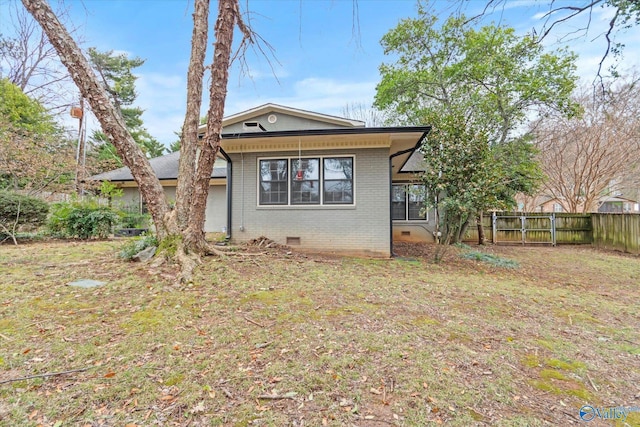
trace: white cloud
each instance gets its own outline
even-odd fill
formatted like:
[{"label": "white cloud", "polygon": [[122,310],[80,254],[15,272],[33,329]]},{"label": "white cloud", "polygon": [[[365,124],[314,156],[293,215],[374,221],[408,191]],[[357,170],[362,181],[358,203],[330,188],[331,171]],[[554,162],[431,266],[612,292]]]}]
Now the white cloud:
[{"label": "white cloud", "polygon": [[260,96],[254,96],[249,99],[245,97],[239,99],[235,94],[229,97],[226,110],[227,115],[234,114],[257,106],[266,103],[274,103],[321,113],[341,116],[344,108],[348,105],[355,103],[372,104],[375,93],[376,81],[364,81],[354,82],[346,80],[341,80],[313,77],[307,77],[292,84],[293,90],[291,94],[272,97],[267,99]]}]

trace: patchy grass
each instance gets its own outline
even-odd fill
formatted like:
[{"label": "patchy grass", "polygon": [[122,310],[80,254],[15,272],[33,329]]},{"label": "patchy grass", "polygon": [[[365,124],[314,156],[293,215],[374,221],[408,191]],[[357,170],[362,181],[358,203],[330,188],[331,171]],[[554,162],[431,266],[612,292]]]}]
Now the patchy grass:
[{"label": "patchy grass", "polygon": [[484,262],[491,265],[498,267],[507,268],[518,268],[519,264],[513,260],[500,257],[493,254],[477,251],[469,251],[461,254],[461,257],[472,260]]},{"label": "patchy grass", "polygon": [[[74,425],[279,426],[478,425],[521,426],[566,425],[577,421],[580,406],[640,406],[640,330],[638,288],[640,281],[640,258],[578,248],[487,247],[478,252],[519,263],[518,269],[507,269],[476,259],[464,259],[458,256],[469,248],[451,248],[443,262],[433,265],[430,246],[397,245],[401,260],[369,260],[298,254],[277,250],[204,261],[192,285],[178,289],[172,285],[170,269],[154,269],[148,264],[125,263],[117,258],[123,241],[38,243],[21,246],[0,246],[0,382],[0,425]],[[85,277],[107,282],[103,287],[87,289],[69,287],[68,283]],[[16,381],[9,380],[64,371],[69,373]],[[631,413],[626,425],[638,425],[638,413]]]}]

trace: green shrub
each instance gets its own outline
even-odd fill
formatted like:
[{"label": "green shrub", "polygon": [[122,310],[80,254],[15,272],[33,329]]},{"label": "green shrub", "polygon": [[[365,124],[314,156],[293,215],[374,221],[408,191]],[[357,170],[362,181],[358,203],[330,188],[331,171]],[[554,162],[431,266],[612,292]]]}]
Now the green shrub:
[{"label": "green shrub", "polygon": [[144,235],[128,240],[120,252],[119,257],[126,260],[131,260],[136,254],[149,247],[156,246],[158,245],[158,243],[155,235],[150,234],[148,235]]},{"label": "green shrub", "polygon": [[118,216],[109,206],[102,206],[92,200],[78,201],[57,203],[52,207],[52,211],[47,226],[50,233],[55,236],[85,239],[96,238],[105,238],[109,236],[112,226],[118,221]]},{"label": "green shrub", "polygon": [[67,237],[67,233],[66,226],[69,215],[72,209],[72,204],[68,202],[56,202],[51,205],[50,212],[46,225],[48,234],[55,237]]},{"label": "green shrub", "polygon": [[4,191],[0,191],[0,224],[9,229],[13,229],[13,225],[34,229],[44,224],[46,220],[49,209],[48,204],[40,199],[11,192]]},{"label": "green shrub", "polygon": [[135,213],[124,211],[120,213],[120,216],[118,226],[122,228],[139,228],[143,229],[149,227],[150,216],[147,214]]},{"label": "green shrub", "polygon": [[174,257],[177,251],[180,241],[183,238],[179,235],[172,234],[165,237],[160,243],[158,247],[158,252],[163,253],[170,257]]}]

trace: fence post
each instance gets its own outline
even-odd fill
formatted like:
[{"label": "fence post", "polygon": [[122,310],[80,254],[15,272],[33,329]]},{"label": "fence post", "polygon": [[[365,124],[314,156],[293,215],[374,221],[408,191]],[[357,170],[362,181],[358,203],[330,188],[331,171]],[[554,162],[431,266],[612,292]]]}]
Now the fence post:
[{"label": "fence post", "polygon": [[497,244],[497,215],[495,211],[493,211],[492,214],[492,242],[493,244]]}]

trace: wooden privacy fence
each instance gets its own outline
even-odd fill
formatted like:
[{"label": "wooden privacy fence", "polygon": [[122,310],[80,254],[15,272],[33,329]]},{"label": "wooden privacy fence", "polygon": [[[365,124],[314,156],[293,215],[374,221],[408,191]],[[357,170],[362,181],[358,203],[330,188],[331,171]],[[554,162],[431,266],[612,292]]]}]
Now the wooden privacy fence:
[{"label": "wooden privacy fence", "polygon": [[[592,244],[593,238],[591,214],[561,213],[496,212],[485,216],[483,220],[486,240],[497,244],[547,244],[551,245],[562,244]],[[477,227],[469,227],[469,231],[465,237],[465,242],[477,242]]]},{"label": "wooden privacy fence", "polygon": [[634,254],[640,254],[640,214],[622,214],[609,213],[605,214],[592,214],[593,234],[593,245],[599,248],[611,250],[617,250]]},{"label": "wooden privacy fence", "polygon": [[[527,213],[515,212],[511,213],[497,212],[483,217],[483,223],[486,240],[497,244],[591,244],[598,248],[623,251],[634,254],[640,254],[640,214],[595,213],[589,214],[565,213]],[[470,226],[464,240],[471,243],[478,241],[476,226]]]}]

